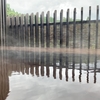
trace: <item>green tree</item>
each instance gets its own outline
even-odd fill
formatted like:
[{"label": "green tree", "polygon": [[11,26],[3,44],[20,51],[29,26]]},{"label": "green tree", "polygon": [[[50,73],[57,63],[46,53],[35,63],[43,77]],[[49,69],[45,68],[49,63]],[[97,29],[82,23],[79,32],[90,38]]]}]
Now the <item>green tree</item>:
[{"label": "green tree", "polygon": [[14,11],[14,9],[11,9],[10,4],[7,4],[6,6],[7,16],[11,16],[22,15],[19,13]]}]

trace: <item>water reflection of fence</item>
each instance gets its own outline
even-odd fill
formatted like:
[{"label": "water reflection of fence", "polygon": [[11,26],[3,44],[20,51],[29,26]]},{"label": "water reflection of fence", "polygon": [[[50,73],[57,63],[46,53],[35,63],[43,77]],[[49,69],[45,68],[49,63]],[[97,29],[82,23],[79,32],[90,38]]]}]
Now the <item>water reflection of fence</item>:
[{"label": "water reflection of fence", "polygon": [[8,69],[5,63],[4,65],[1,61],[1,58],[0,60],[0,100],[5,100],[8,95],[9,91],[9,83],[8,70],[6,69]]},{"label": "water reflection of fence", "polygon": [[53,16],[53,21],[54,22],[50,23],[50,12],[47,12],[46,17],[46,22],[44,22],[44,13],[41,13],[40,18],[38,12],[35,16],[34,14],[28,15],[29,14],[7,18],[7,27],[6,42],[8,46],[21,46],[38,47],[64,47],[81,48],[85,47],[86,48],[100,48],[99,44],[100,42],[100,34],[97,32],[100,31],[99,24],[100,26],[99,13],[99,6],[97,6],[96,20],[91,20],[91,7],[89,7],[89,19],[84,21],[83,18],[83,8],[81,8],[81,14],[80,12],[81,17],[80,21],[76,21],[76,8],[74,9],[73,14],[73,19],[74,20],[70,21],[70,16],[69,9],[67,10],[66,15],[65,22],[63,19],[63,10],[61,10],[60,15],[60,22],[57,22],[57,11],[54,11]]},{"label": "water reflection of fence", "polygon": [[[99,56],[95,55],[87,55],[71,54],[55,53],[39,52],[24,52],[26,53],[22,52],[17,52],[9,51],[9,52],[7,56],[8,58],[7,57],[7,62],[9,62],[8,66],[9,70],[11,70],[21,72],[24,74],[26,73],[29,74],[29,73],[33,75],[36,74],[38,76],[44,76],[45,74],[45,72],[48,77],[50,76],[50,72],[53,73],[53,77],[56,78],[56,76],[60,76],[59,77],[61,80],[63,75],[65,75],[66,80],[68,81],[68,74],[69,71],[72,71],[72,75],[69,75],[70,76],[72,76],[72,80],[75,81],[75,72],[76,70],[79,71],[79,81],[81,82],[82,71],[88,72],[87,73],[87,82],[89,82],[89,73],[94,73],[94,82],[96,82],[96,73],[100,71],[99,63],[100,64],[98,61],[99,61]],[[60,71],[59,72],[59,73],[56,72]],[[65,71],[62,71],[63,70]]]},{"label": "water reflection of fence", "polygon": [[[96,55],[88,55],[64,54],[55,53],[39,52],[23,52],[19,53],[18,51],[10,51],[6,53],[10,55],[8,55],[4,54],[7,52],[5,50],[3,57],[4,55],[3,60],[0,60],[0,100],[4,100],[9,92],[9,76],[11,76],[11,74],[17,72],[20,74],[26,75],[25,74],[34,76],[41,77],[47,76],[48,77],[53,77],[54,79],[58,79],[68,81],[72,79],[72,81],[76,81],[78,79],[79,82],[84,82],[82,81],[83,75],[86,79],[86,82],[89,83],[90,81],[90,79],[89,74],[90,76],[92,72],[93,78],[93,82],[96,83],[98,77],[96,77],[96,76],[100,70],[100,64],[99,60],[100,58]],[[22,56],[25,54],[26,54],[26,56]],[[85,72],[86,74],[83,73]]]}]

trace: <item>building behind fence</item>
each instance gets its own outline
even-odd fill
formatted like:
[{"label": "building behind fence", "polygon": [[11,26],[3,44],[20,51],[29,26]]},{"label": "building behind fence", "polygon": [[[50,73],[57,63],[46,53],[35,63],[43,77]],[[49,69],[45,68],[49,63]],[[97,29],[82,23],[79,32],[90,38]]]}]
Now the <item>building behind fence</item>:
[{"label": "building behind fence", "polygon": [[[7,31],[5,37],[5,42],[7,46],[18,46],[22,47],[26,46],[33,47],[52,47],[75,48],[96,48],[94,49],[100,48],[100,32],[99,34],[100,29],[99,10],[99,6],[97,6],[96,20],[91,20],[91,7],[89,7],[89,19],[87,20],[83,20],[83,8],[81,8],[81,17],[80,21],[76,21],[76,8],[74,9],[73,14],[73,21],[70,21],[69,14],[69,9],[67,10],[66,15],[66,20],[67,21],[63,22],[63,10],[61,10],[60,15],[60,22],[57,22],[57,11],[55,10],[53,14],[53,23],[50,23],[50,12],[48,11],[46,15],[46,23],[44,23],[44,13],[42,12],[40,16],[40,18],[38,12],[35,16],[33,13],[30,15],[26,14],[26,15],[17,16],[13,17],[7,17]],[[40,19],[40,23],[39,21]]]}]

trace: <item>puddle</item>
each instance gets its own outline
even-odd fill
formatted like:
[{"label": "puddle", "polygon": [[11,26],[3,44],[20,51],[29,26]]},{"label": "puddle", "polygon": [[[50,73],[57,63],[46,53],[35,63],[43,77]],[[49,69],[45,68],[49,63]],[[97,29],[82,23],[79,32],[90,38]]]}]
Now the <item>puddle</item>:
[{"label": "puddle", "polygon": [[4,58],[0,60],[0,100],[67,100],[100,100],[100,94],[99,96],[100,90],[100,57],[96,55],[91,54],[91,55],[84,54],[80,55],[80,54],[55,53],[37,52],[21,52],[19,51],[15,52],[9,51],[9,53],[4,53],[3,57]]}]

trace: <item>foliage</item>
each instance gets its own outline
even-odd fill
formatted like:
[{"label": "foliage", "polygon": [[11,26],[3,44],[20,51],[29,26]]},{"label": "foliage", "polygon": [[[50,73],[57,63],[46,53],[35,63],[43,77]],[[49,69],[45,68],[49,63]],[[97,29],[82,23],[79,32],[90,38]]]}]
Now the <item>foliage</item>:
[{"label": "foliage", "polygon": [[[18,12],[15,12],[14,9],[11,9],[10,4],[7,4],[6,8],[7,10],[7,16],[13,16],[22,15]],[[54,20],[54,18],[52,17],[51,18],[50,16],[49,21],[51,24]],[[66,18],[64,16],[63,18],[63,22],[66,22]],[[71,18],[69,18],[69,22],[72,22],[74,20]],[[46,23],[46,17],[44,17],[44,23]],[[40,23],[40,18],[38,18],[38,22]],[[60,22],[60,19],[56,21],[56,22]],[[79,21],[79,19],[76,19],[76,21]],[[35,18],[34,21],[35,23]]]},{"label": "foliage", "polygon": [[11,9],[10,4],[7,4],[6,7],[7,12],[7,16],[13,16],[22,15],[19,13],[14,11],[14,9]]},{"label": "foliage", "polygon": [[89,20],[89,18],[88,16],[86,20]]}]

